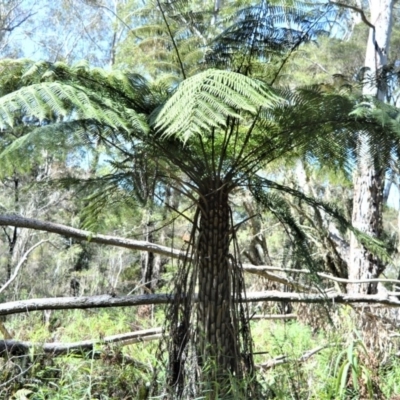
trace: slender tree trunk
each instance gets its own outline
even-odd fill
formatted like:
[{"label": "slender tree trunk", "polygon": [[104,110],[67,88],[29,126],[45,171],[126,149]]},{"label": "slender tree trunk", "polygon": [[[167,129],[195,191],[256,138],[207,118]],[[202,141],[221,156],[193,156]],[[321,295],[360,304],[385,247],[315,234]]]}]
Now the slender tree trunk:
[{"label": "slender tree trunk", "polygon": [[[156,278],[154,276],[154,272],[155,256],[153,252],[147,252],[145,251],[141,253],[141,275],[142,293],[153,293],[153,288],[157,285],[153,282]],[[144,220],[142,224],[143,228],[143,240],[152,243],[153,241],[153,234],[154,224],[151,220],[151,211],[146,209]]]},{"label": "slender tree trunk", "polygon": [[254,208],[253,203],[251,199],[246,199],[243,201],[243,205],[250,219],[251,226],[252,230],[252,237],[249,246],[248,250],[244,252],[245,255],[253,265],[271,265],[273,264],[270,257],[265,236],[263,230],[261,219]]},{"label": "slender tree trunk", "polygon": [[[352,219],[353,226],[372,237],[379,238],[382,231],[382,211],[384,180],[384,166],[378,164],[372,151],[368,138],[360,133],[358,151],[358,166],[354,180],[353,210]],[[386,64],[392,25],[393,0],[370,0],[371,23],[366,55],[365,66],[367,70],[363,93],[374,96],[383,101],[386,97],[386,84],[380,77],[381,70]],[[377,278],[384,269],[384,266],[379,259],[368,251],[358,241],[352,234],[350,246],[349,279],[356,279]],[[377,293],[377,284],[354,284],[348,286],[348,293]]]},{"label": "slender tree trunk", "polygon": [[[361,161],[357,173],[354,190],[352,222],[355,227],[373,237],[379,238],[382,232],[383,171],[375,168]],[[384,269],[384,266],[377,256],[372,255],[352,234],[350,246],[349,279],[352,280],[373,278],[377,278]],[[372,294],[376,293],[377,288],[377,284],[353,284],[348,286],[348,291],[352,293],[365,293]]]},{"label": "slender tree trunk", "polygon": [[199,291],[198,322],[200,330],[198,339],[200,362],[203,367],[211,367],[219,375],[214,378],[220,382],[223,375],[236,372],[237,353],[237,335],[232,314],[232,278],[229,251],[230,239],[230,212],[228,202],[228,193],[222,188],[211,191],[202,197],[200,205],[199,260]]}]

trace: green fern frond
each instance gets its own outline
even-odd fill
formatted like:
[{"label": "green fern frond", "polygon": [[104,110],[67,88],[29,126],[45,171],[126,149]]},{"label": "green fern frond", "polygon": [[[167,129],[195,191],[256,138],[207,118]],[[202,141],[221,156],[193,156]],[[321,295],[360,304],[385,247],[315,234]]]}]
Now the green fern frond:
[{"label": "green fern frond", "polygon": [[119,104],[108,98],[102,98],[97,94],[83,88],[79,88],[57,82],[44,82],[22,88],[1,98],[0,101],[0,128],[5,129],[8,127],[13,127],[21,123],[21,117],[29,118],[25,123],[29,124],[31,119],[34,118],[33,122],[40,124],[47,120],[51,121],[64,120],[92,119],[98,121],[99,124],[106,125],[118,130],[122,129],[128,132],[135,130],[146,130],[146,125],[144,119],[132,110],[126,113]]},{"label": "green fern frond", "polygon": [[242,111],[255,115],[259,109],[270,107],[280,99],[263,83],[233,72],[216,70],[208,70],[187,79],[180,84],[177,90],[154,119],[154,126],[161,131],[164,137],[176,135],[186,141],[194,134],[204,134],[206,130],[216,127],[224,127],[228,116],[243,121]]},{"label": "green fern frond", "polygon": [[353,233],[360,242],[367,250],[376,255],[382,260],[387,262],[391,260],[391,258],[386,246],[382,241],[368,235],[353,227],[350,222],[344,216],[342,211],[335,204],[327,203],[311,197],[307,196],[303,193],[295,189],[261,177],[254,177],[250,186],[250,189],[256,199],[260,204],[264,204],[266,194],[267,196],[269,190],[276,190],[281,193],[286,193],[300,200],[314,208],[319,208],[334,218],[342,231],[348,230]]}]

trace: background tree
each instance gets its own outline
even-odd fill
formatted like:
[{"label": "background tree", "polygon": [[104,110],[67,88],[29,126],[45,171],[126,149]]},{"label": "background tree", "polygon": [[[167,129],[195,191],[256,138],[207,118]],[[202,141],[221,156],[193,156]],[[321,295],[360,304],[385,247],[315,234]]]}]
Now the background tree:
[{"label": "background tree", "polygon": [[[388,159],[388,155],[381,154],[379,158],[375,157],[376,153],[367,139],[361,135],[358,152],[358,167],[354,189],[352,222],[354,226],[374,237],[380,238],[382,234],[382,218],[383,196],[385,173],[385,165],[381,160]],[[370,1],[371,20],[369,24],[369,35],[366,52],[365,67],[366,72],[363,90],[364,95],[374,97],[382,101],[386,100],[387,93],[386,84],[382,74],[388,62],[389,46],[392,27],[393,1]],[[353,237],[350,248],[349,278],[355,279],[377,277],[386,269],[384,263],[364,249]],[[348,289],[353,292],[360,292],[375,293],[378,285],[354,285]]]}]

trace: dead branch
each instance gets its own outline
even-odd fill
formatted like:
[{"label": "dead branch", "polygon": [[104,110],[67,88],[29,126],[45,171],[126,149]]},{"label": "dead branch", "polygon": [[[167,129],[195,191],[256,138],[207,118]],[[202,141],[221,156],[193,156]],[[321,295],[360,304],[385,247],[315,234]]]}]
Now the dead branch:
[{"label": "dead branch", "polygon": [[375,26],[368,20],[364,12],[361,8],[351,5],[343,3],[338,1],[332,0],[333,1],[330,0],[329,2],[343,8],[351,9],[353,11],[357,12],[360,16],[365,25],[374,30],[375,30]]},{"label": "dead branch", "polygon": [[307,351],[300,356],[299,358],[295,359],[292,358],[286,355],[282,355],[268,361],[264,363],[256,365],[258,368],[265,370],[273,368],[278,365],[279,365],[291,362],[304,362],[306,361],[314,355],[323,350],[327,348],[333,346],[331,345],[324,345],[326,346],[321,346],[311,350]]},{"label": "dead branch", "polygon": [[[88,241],[94,243],[114,246],[137,250],[150,252],[174,258],[186,257],[187,255],[179,250],[155,244],[150,242],[130,239],[121,237],[98,234],[92,232],[70,227],[65,225],[14,215],[0,215],[0,226],[12,226],[49,232]],[[297,272],[311,274],[310,270],[296,270],[284,269],[268,266],[254,266],[250,264],[244,264],[243,267],[245,271],[263,276],[269,279],[295,287],[302,290],[315,291],[315,288],[294,281],[288,278],[273,274],[267,272],[272,270],[290,272]],[[327,274],[317,273],[321,277],[348,283],[390,282],[400,284],[399,280],[376,279],[372,280],[351,281],[333,277]]]},{"label": "dead branch", "polygon": [[259,315],[258,314],[251,316],[250,320],[280,320],[293,319],[297,319],[297,315],[295,314],[287,314],[263,315]]},{"label": "dead branch", "polygon": [[0,226],[12,226],[49,232],[88,241],[94,243],[108,245],[143,251],[146,251],[158,254],[175,258],[184,257],[184,253],[178,250],[172,249],[168,247],[155,244],[150,242],[130,239],[120,237],[97,234],[92,232],[74,228],[65,225],[14,215],[0,215]]},{"label": "dead branch", "polygon": [[17,265],[12,276],[10,278],[0,289],[0,293],[1,293],[15,280],[18,275],[20,269],[27,259],[30,253],[37,247],[46,242],[48,242],[48,240],[42,240],[30,247],[23,255]]},{"label": "dead branch", "polygon": [[400,301],[397,297],[389,295],[385,293],[372,295],[353,294],[349,295],[344,293],[338,293],[334,292],[330,293],[314,294],[297,293],[273,291],[267,291],[263,292],[254,292],[247,294],[247,302],[272,301],[285,301],[305,303],[315,303],[338,304],[355,304],[359,303],[374,304],[381,304],[396,307],[400,307]]},{"label": "dead branch", "polygon": [[[184,253],[175,249],[145,241],[134,240],[121,237],[98,234],[92,232],[70,227],[65,225],[14,215],[0,215],[0,226],[12,226],[49,232],[88,241],[94,243],[114,246],[137,250],[150,252],[174,258],[187,257]],[[243,264],[244,271],[267,277],[269,279],[296,287],[303,290],[313,291],[315,289],[287,278],[267,272],[273,270],[289,272],[312,273],[308,270],[296,270],[284,269],[268,266],[254,266],[250,264]],[[400,284],[400,280],[377,279],[353,281],[346,280],[321,273],[317,273],[319,276],[340,282],[351,283],[388,282]]]},{"label": "dead branch", "polygon": [[299,290],[314,292],[319,292],[316,288],[296,281],[290,278],[285,277],[280,275],[269,272],[266,268],[263,268],[247,264],[243,267],[245,272],[252,273],[263,277],[276,282],[291,286]]},{"label": "dead branch", "polygon": [[[169,303],[174,297],[169,294],[145,294],[147,295],[125,296],[102,295],[96,296],[74,297],[46,298],[23,300],[0,304],[0,315],[7,315],[35,311],[51,310],[120,307],[144,305],[156,305]],[[363,303],[370,304],[381,304],[393,307],[400,307],[400,300],[396,297],[386,293],[371,295],[353,294],[349,295],[341,293],[332,293],[312,294],[272,291],[248,293],[245,298],[245,302],[255,302],[272,301],[274,302],[285,301],[306,303],[351,304]]]},{"label": "dead branch", "polygon": [[[373,279],[351,280],[343,278],[339,278],[325,273],[317,272],[313,272],[307,269],[289,269],[270,266],[256,266],[249,264],[243,264],[243,268],[245,272],[247,272],[267,277],[271,273],[268,271],[276,271],[294,273],[309,274],[313,274],[318,276],[322,278],[328,279],[336,282],[361,284],[364,283],[396,283],[400,284],[400,280],[393,279],[379,278]],[[273,273],[269,279],[274,280],[274,278],[279,279],[289,279]],[[290,285],[292,283],[286,283]],[[299,288],[302,286],[298,286]]]},{"label": "dead branch", "polygon": [[95,346],[115,344],[122,346],[160,339],[162,330],[161,328],[150,328],[152,329],[143,330],[105,337],[101,339],[93,340],[88,340],[70,343],[61,343],[57,342],[51,343],[35,343],[26,341],[10,340],[0,340],[0,357],[20,355],[28,354],[31,349],[35,349],[35,351],[40,351],[51,356],[76,355],[81,355],[85,353],[93,353],[95,350]]},{"label": "dead branch", "polygon": [[129,306],[166,304],[170,302],[171,295],[167,294],[145,294],[147,295],[124,296],[119,297],[112,295],[105,295],[78,297],[70,297],[48,298],[33,299],[17,301],[0,304],[0,315],[5,315],[21,313],[33,311],[72,309],[106,308],[109,307],[120,307]]}]

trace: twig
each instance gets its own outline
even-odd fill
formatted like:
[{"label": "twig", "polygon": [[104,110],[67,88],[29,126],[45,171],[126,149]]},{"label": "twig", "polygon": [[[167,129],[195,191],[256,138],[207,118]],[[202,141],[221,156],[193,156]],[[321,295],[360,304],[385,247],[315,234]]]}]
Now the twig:
[{"label": "twig", "polygon": [[250,320],[278,320],[293,319],[297,319],[297,315],[295,314],[287,314],[263,315],[259,315],[258,314],[251,316]]},{"label": "twig", "polygon": [[285,363],[294,362],[304,362],[306,361],[314,355],[327,348],[335,345],[324,345],[305,352],[300,357],[296,359],[290,358],[290,357],[286,355],[282,355],[275,358],[264,363],[256,365],[259,368],[266,370]]},{"label": "twig", "polygon": [[10,379],[7,381],[0,384],[0,388],[6,386],[13,381],[18,379],[20,377],[25,375],[35,364],[36,363],[32,363],[32,364],[28,366],[25,370],[22,371],[18,374],[14,376]]},{"label": "twig", "polygon": [[50,241],[48,240],[41,240],[41,241],[37,243],[31,247],[24,253],[16,267],[13,274],[10,278],[0,289],[0,293],[2,293],[16,278],[18,274],[20,269],[24,263],[27,259],[29,254],[37,247],[44,243]]}]

